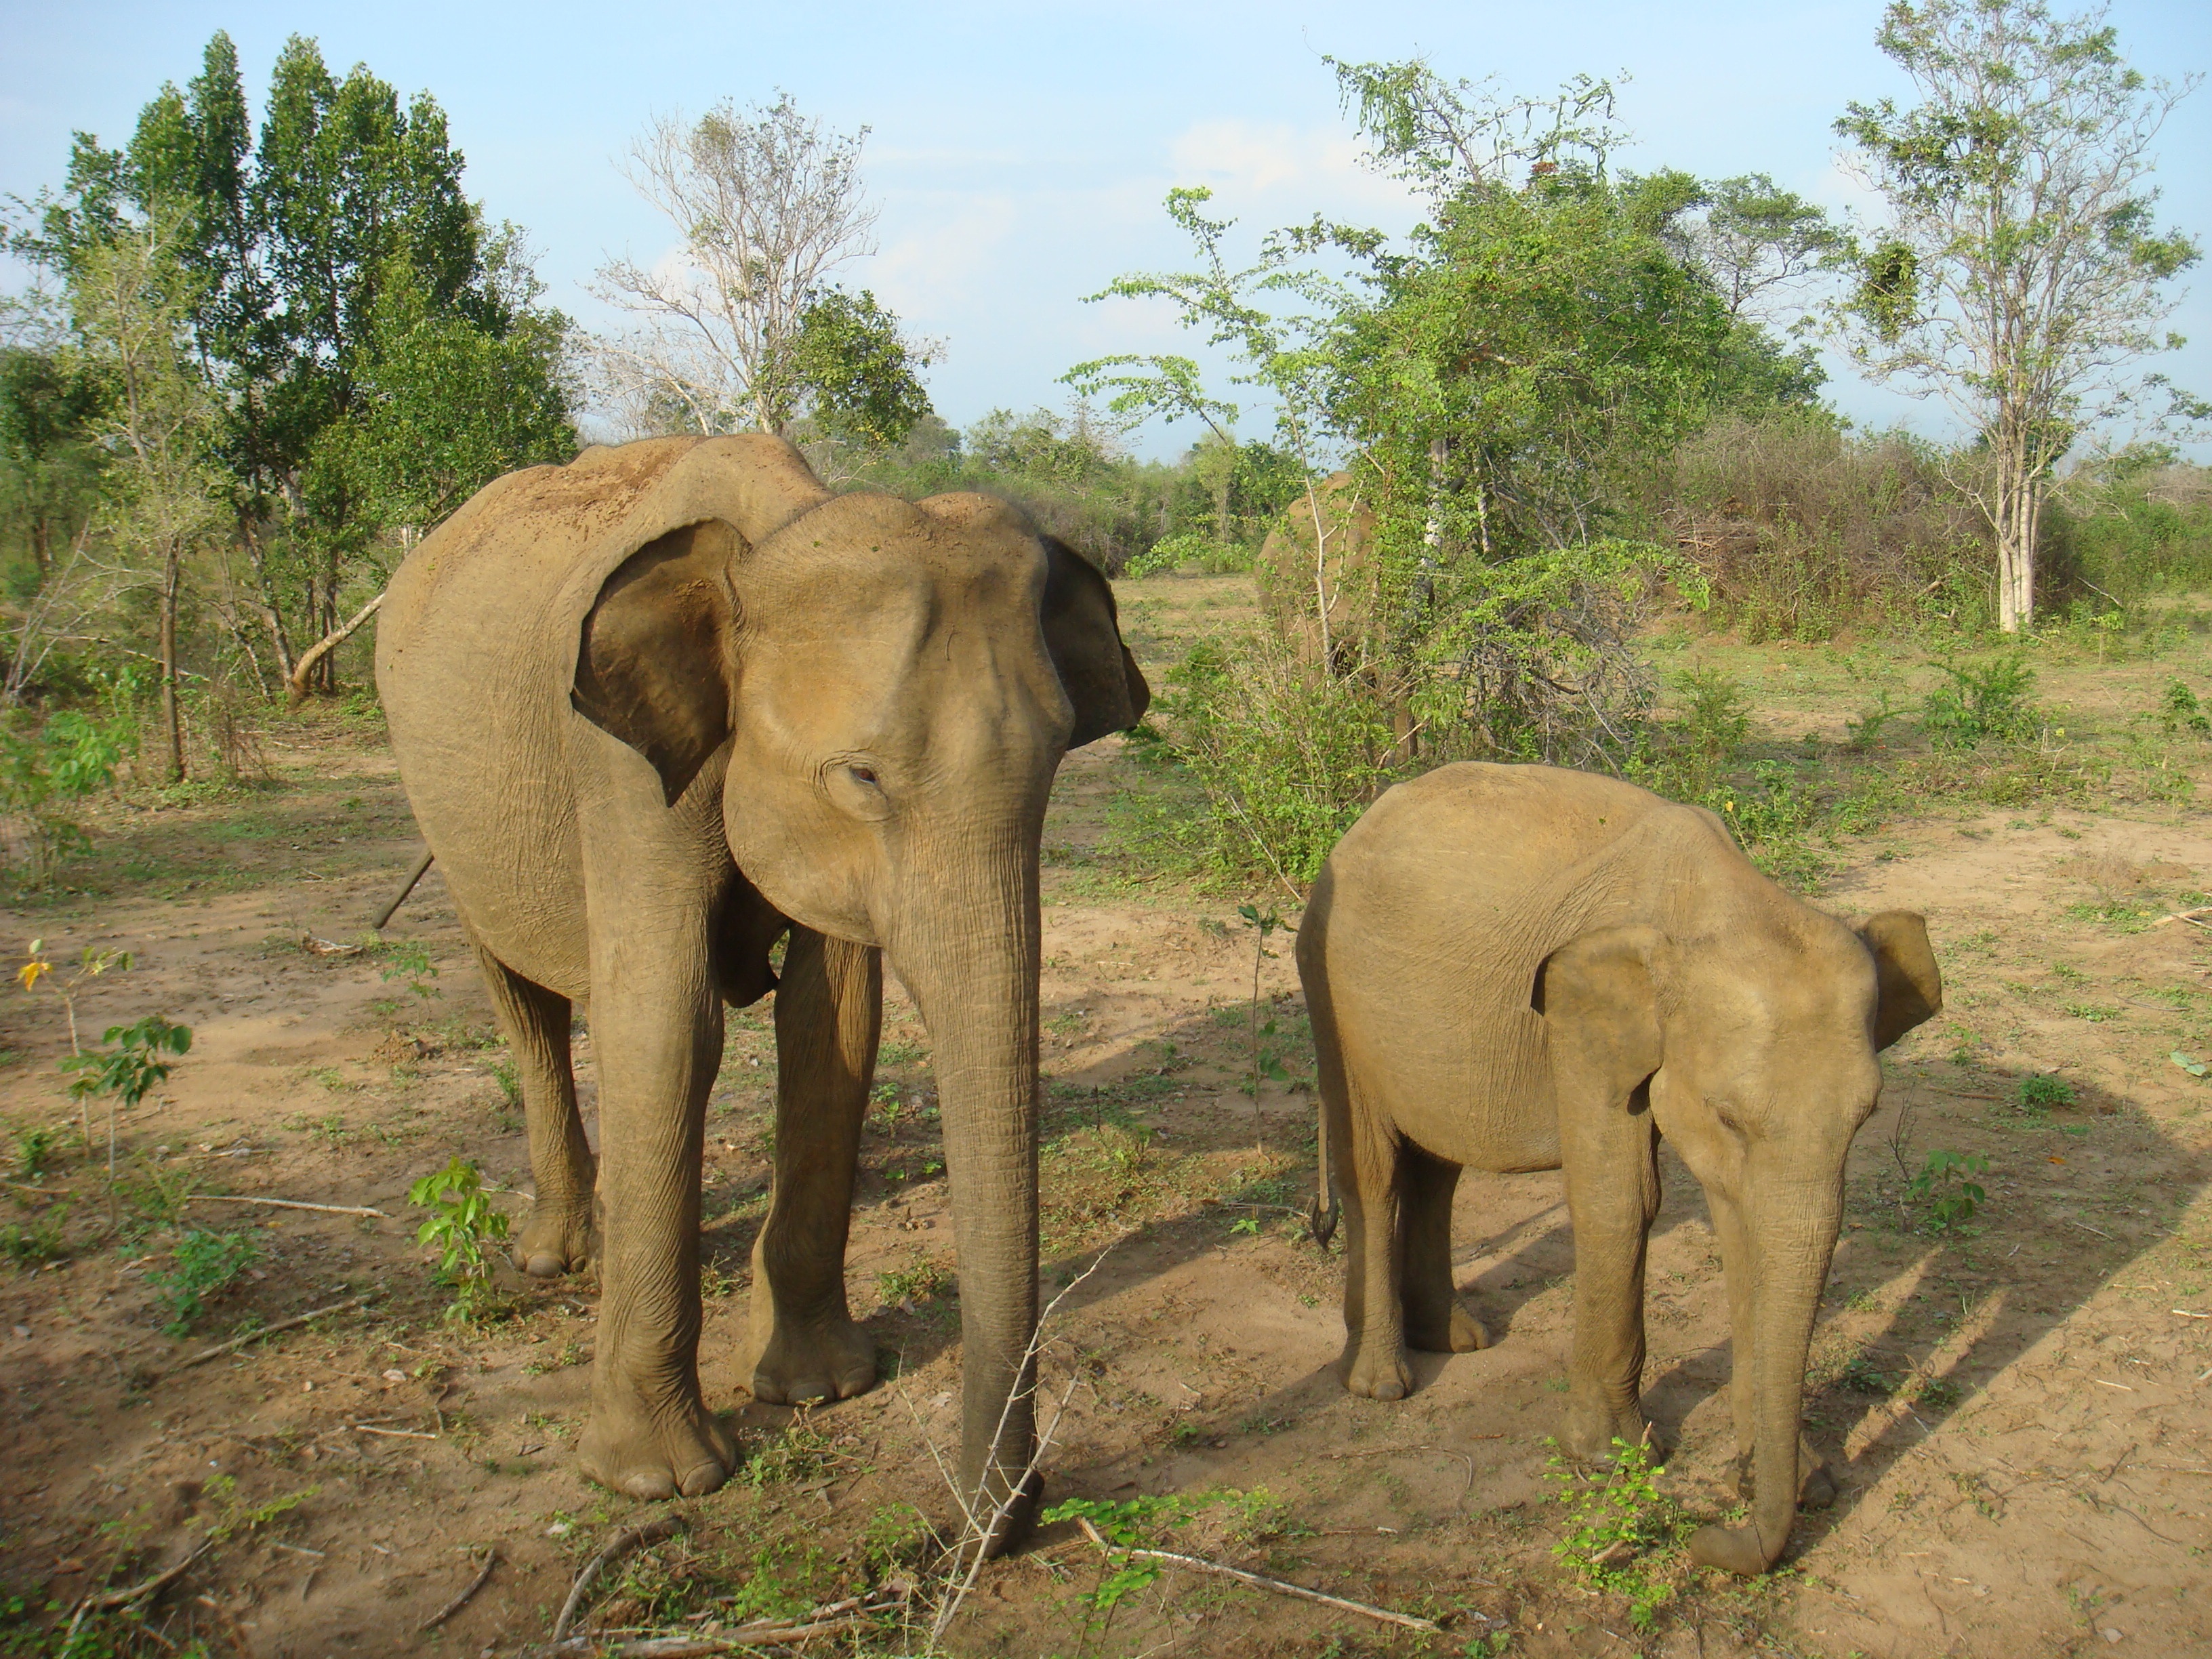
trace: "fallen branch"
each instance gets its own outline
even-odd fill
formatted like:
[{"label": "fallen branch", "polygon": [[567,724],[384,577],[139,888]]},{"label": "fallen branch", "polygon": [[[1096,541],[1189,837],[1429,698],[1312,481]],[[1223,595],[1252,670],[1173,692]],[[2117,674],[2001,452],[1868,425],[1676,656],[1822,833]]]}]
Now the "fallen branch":
[{"label": "fallen branch", "polygon": [[2170,913],[2151,925],[2154,928],[2177,921],[2212,930],[2212,925],[2200,919],[2212,914],[2212,907],[2199,907],[2185,911]]},{"label": "fallen branch", "polygon": [[372,1207],[337,1206],[252,1195],[194,1193],[185,1202],[216,1201],[236,1202],[319,1212],[388,1218],[388,1213]]},{"label": "fallen branch", "polygon": [[343,957],[361,954],[366,947],[357,945],[345,945],[322,939],[310,933],[302,934],[301,942],[302,950],[313,955]]},{"label": "fallen branch", "polygon": [[380,1293],[372,1291],[337,1304],[314,1310],[245,1334],[180,1362],[175,1369],[186,1369],[221,1356],[263,1338],[299,1327],[318,1318],[364,1306]]},{"label": "fallen branch", "polygon": [[425,1633],[435,1628],[460,1610],[488,1581],[501,1558],[496,1545],[490,1547],[481,1571],[469,1585],[418,1627],[417,1634]]},{"label": "fallen branch", "polygon": [[[1203,1559],[1162,1550],[1135,1548],[1120,1552],[1127,1557],[1155,1559],[1189,1570],[1225,1577],[1255,1587],[1312,1601],[1403,1627],[1430,1632],[1439,1632],[1442,1627],[1435,1621],[1329,1595]],[[1087,1519],[1079,1519],[1079,1525],[1094,1545],[1110,1554],[1115,1549]]]},{"label": "fallen branch", "polygon": [[348,622],[318,641],[300,656],[288,678],[288,704],[297,708],[308,696],[307,681],[316,665],[362,626],[380,607],[386,595],[380,592]]},{"label": "fallen branch", "polygon": [[794,1644],[820,1636],[842,1633],[862,1628],[872,1617],[902,1607],[908,1596],[902,1592],[877,1597],[856,1596],[785,1620],[763,1620],[714,1633],[691,1633],[646,1637],[607,1646],[605,1638],[571,1638],[553,1649],[556,1654],[600,1653],[612,1659],[703,1659],[749,1648]]},{"label": "fallen branch", "polygon": [[435,1440],[440,1437],[437,1434],[426,1431],[410,1431],[380,1427],[365,1424],[349,1424],[348,1427],[356,1432],[363,1432],[394,1437],[413,1437]]},{"label": "fallen branch", "polygon": [[202,1556],[213,1547],[216,1540],[210,1536],[182,1559],[161,1573],[134,1586],[88,1596],[79,1608],[80,1617],[85,1610],[109,1610],[127,1606],[159,1591],[179,1577]]},{"label": "fallen branch", "polygon": [[675,1534],[686,1524],[681,1516],[668,1515],[653,1522],[621,1531],[586,1563],[573,1583],[551,1634],[551,1643],[556,1649],[563,1643],[591,1586],[607,1565],[627,1556],[637,1548]]}]

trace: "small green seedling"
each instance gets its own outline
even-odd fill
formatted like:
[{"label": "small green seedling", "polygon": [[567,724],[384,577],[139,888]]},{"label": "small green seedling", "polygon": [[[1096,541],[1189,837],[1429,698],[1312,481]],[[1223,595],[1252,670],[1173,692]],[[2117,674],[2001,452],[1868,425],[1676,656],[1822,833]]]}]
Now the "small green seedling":
[{"label": "small green seedling", "polygon": [[510,1223],[483,1188],[481,1175],[474,1163],[455,1156],[444,1169],[414,1183],[409,1193],[410,1203],[433,1212],[418,1230],[418,1243],[437,1245],[441,1255],[438,1277],[457,1293],[447,1313],[449,1319],[460,1322],[476,1318],[491,1297],[494,1266],[485,1246],[507,1237]]},{"label": "small green seedling", "polygon": [[169,1336],[186,1336],[209,1301],[220,1295],[260,1259],[260,1248],[252,1236],[245,1232],[217,1233],[196,1229],[186,1231],[174,1248],[171,1269],[148,1273],[146,1281],[171,1316],[164,1328]]},{"label": "small green seedling", "polygon": [[114,1183],[117,1108],[135,1109],[152,1088],[169,1077],[173,1066],[161,1054],[181,1055],[189,1051],[193,1037],[190,1029],[155,1013],[130,1025],[108,1027],[98,1048],[66,1056],[59,1062],[64,1072],[74,1073],[69,1091],[88,1117],[90,1099],[99,1095],[109,1097],[107,1162],[111,1192]]},{"label": "small green seedling", "polygon": [[1661,1609],[1675,1597],[1678,1587],[1672,1578],[1653,1576],[1650,1553],[1672,1550],[1687,1534],[1691,1523],[1674,1500],[1659,1490],[1647,1448],[1615,1437],[1612,1468],[1601,1471],[1580,1468],[1555,1453],[1547,1462],[1544,1477],[1566,1513],[1566,1533],[1553,1547],[1555,1556],[1571,1565],[1592,1588],[1623,1595],[1628,1602],[1630,1622],[1640,1630],[1650,1629]]},{"label": "small green seedling", "polygon": [[2061,1078],[2047,1075],[2031,1075],[2021,1079],[2016,1086],[2013,1103],[2016,1109],[2027,1115],[2040,1118],[2052,1110],[2069,1108],[2075,1103],[2075,1093],[2071,1085]]},{"label": "small green seedling", "polygon": [[1266,949],[1266,942],[1273,933],[1287,926],[1273,908],[1264,913],[1253,904],[1240,905],[1237,912],[1244,925],[1255,931],[1255,963],[1249,1018],[1251,1059],[1246,1091],[1252,1100],[1255,1127],[1259,1124],[1258,1097],[1262,1078],[1279,1082],[1288,1081],[1288,1073],[1273,1047],[1262,1048],[1262,1037],[1273,1037],[1278,1030],[1272,1012],[1263,1024],[1260,1016],[1260,981],[1263,961],[1273,954]]},{"label": "small green seedling", "polygon": [[1989,1159],[1978,1154],[1960,1155],[1939,1147],[1929,1152],[1923,1169],[1907,1185],[1911,1199],[1929,1205],[1931,1221],[1938,1232],[1949,1232],[1966,1224],[1987,1200],[1987,1191],[1972,1178],[1987,1172]]}]

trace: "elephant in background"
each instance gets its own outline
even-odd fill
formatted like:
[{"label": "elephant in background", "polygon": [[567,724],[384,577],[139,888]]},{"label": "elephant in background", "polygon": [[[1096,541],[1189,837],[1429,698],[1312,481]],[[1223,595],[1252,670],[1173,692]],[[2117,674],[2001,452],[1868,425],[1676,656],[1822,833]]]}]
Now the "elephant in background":
[{"label": "elephant in background", "polygon": [[[720,1062],[724,1005],[744,1006],[775,988],[778,1081],[773,1201],[754,1254],[752,1391],[771,1402],[848,1396],[877,1380],[873,1344],[848,1313],[842,1269],[859,1137],[879,1035],[882,951],[914,994],[935,1043],[961,1279],[964,1373],[963,1474],[970,1499],[1006,1516],[999,1546],[1022,1529],[1035,1494],[1019,1488],[1034,1443],[1030,1347],[1037,1319],[1038,855],[1046,798],[1062,754],[1139,719],[1149,700],[1102,575],[998,501],[830,494],[787,443],[755,434],[605,447],[489,484],[409,556],[391,585],[377,638],[377,676],[405,790],[458,908],[521,1074],[537,1194],[515,1251],[527,1272],[549,1278],[586,1262],[598,1194],[603,1297],[582,1469],[608,1486],[645,1498],[714,1490],[734,1466],[732,1438],[700,1396],[698,1231],[704,1104]],[[593,1170],[568,1063],[571,1008],[588,1002],[599,1073],[600,1168]],[[769,952],[788,933],[780,977]]]},{"label": "elephant in background", "polygon": [[1828,1484],[1801,1443],[1800,1413],[1808,1341],[1839,1226],[1846,1152],[1881,1091],[1877,1053],[1941,1009],[1941,975],[1918,915],[1887,911],[1851,927],[1799,902],[1757,871],[1716,817],[1615,780],[1547,767],[1468,763],[1444,767],[1386,792],[1334,848],[1313,890],[1296,947],[1318,1051],[1324,1135],[1348,1232],[1344,1381],[1352,1393],[1395,1400],[1411,1388],[1405,1350],[1468,1351],[1490,1339],[1455,1293],[1450,1253],[1453,1191],[1462,1167],[1511,1173],[1563,1168],[1577,1254],[1567,1448],[1594,1462],[1647,1433],[1640,1403],[1646,1237],[1660,1202],[1656,1139],[1664,1134],[1705,1188],[1722,1250],[1734,1332],[1732,1402],[1739,1465],[1754,1474],[1749,1525],[1704,1527],[1690,1541],[1694,1559],[1742,1574],[1765,1571],[1785,1547],[1806,1472],[1808,1497]]}]

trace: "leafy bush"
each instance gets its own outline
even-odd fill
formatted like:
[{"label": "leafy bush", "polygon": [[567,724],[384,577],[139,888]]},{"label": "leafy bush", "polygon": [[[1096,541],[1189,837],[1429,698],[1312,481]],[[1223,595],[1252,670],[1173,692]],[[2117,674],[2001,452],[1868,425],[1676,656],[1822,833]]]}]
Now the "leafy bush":
[{"label": "leafy bush", "polygon": [[1265,870],[1296,892],[1311,882],[1331,848],[1392,777],[1386,762],[1392,743],[1388,714],[1370,688],[1306,671],[1277,642],[1263,634],[1235,647],[1217,640],[1202,642],[1171,672],[1160,705],[1173,751],[1204,789],[1212,809],[1205,823],[1189,826],[1203,862],[1222,875]]},{"label": "leafy bush", "polygon": [[1929,1207],[1929,1221],[1936,1231],[1948,1233],[1966,1223],[1987,1200],[1987,1191],[1973,1178],[1987,1172],[1989,1159],[1978,1154],[1960,1155],[1939,1147],[1929,1152],[1922,1170],[1907,1183],[1908,1196]]},{"label": "leafy bush", "polygon": [[85,713],[68,709],[54,714],[40,726],[32,727],[21,709],[0,714],[0,817],[12,819],[18,830],[19,868],[33,883],[50,882],[61,858],[89,844],[82,829],[68,815],[70,805],[112,783],[125,750],[130,728],[124,720],[101,721]]},{"label": "leafy bush", "polygon": [[2014,744],[2033,738],[2041,724],[2041,712],[2032,699],[2036,676],[2021,653],[2014,653],[1978,669],[1951,664],[1940,665],[1949,680],[1927,695],[1923,704],[1922,724],[1932,744],[1942,749],[1972,750],[1988,743]]},{"label": "leafy bush", "polygon": [[409,1193],[410,1204],[432,1211],[417,1232],[418,1243],[436,1245],[441,1252],[439,1279],[457,1293],[447,1316],[456,1322],[474,1318],[484,1309],[492,1293],[494,1263],[485,1247],[508,1237],[509,1221],[483,1189],[481,1174],[474,1163],[456,1156],[441,1170],[412,1184]]},{"label": "leafy bush", "polygon": [[2015,1088],[2013,1103],[2016,1109],[2029,1116],[2041,1117],[2051,1110],[2069,1108],[2075,1104],[2076,1097],[2073,1086],[2059,1077],[2046,1075],[2029,1075],[2020,1079]]},{"label": "leafy bush", "polygon": [[219,1296],[261,1257],[260,1246],[252,1236],[244,1232],[218,1233],[195,1229],[185,1231],[174,1249],[171,1269],[148,1273],[145,1279],[170,1316],[164,1328],[173,1337],[186,1336],[209,1301]]},{"label": "leafy bush", "polygon": [[1658,1490],[1647,1448],[1615,1438],[1611,1468],[1596,1470],[1580,1468],[1557,1454],[1547,1460],[1545,1478],[1566,1513],[1566,1534],[1553,1547],[1553,1555],[1571,1565],[1590,1587],[1626,1597],[1631,1621],[1638,1629],[1649,1629],[1678,1590],[1673,1580],[1653,1576],[1645,1558],[1650,1553],[1678,1545],[1692,1528],[1674,1500]]}]

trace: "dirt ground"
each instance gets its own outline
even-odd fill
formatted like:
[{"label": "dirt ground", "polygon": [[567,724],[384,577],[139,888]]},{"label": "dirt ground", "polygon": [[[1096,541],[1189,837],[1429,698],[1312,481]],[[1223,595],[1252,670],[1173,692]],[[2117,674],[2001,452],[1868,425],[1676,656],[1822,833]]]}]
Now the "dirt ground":
[{"label": "dirt ground", "polygon": [[[1263,1041],[1289,1077],[1247,1097],[1255,939],[1238,902],[1295,913],[1285,895],[1211,893],[1112,855],[1115,803],[1135,765],[1118,738],[1070,758],[1047,831],[1045,1262],[1048,1292],[1082,1273],[1048,1322],[1043,1389],[1066,1407],[1046,1466],[1050,1500],[1183,1498],[1156,1526],[1170,1547],[1445,1624],[1435,1636],[1175,1567],[1098,1612],[1099,1553],[1066,1522],[981,1576],[944,1644],[959,1653],[1047,1654],[2178,1655],[2212,1652],[2212,935],[2164,917],[2212,890],[2212,817],[2195,805],[1928,799],[1828,847],[1823,903],[1924,910],[1948,981],[1947,1011],[1887,1055],[1884,1104],[1856,1143],[1846,1232],[1816,1338],[1806,1416],[1841,1495],[1802,1520],[1786,1569],[1746,1584],[1692,1571],[1662,1546],[1626,1570],[1662,1606],[1639,1627],[1623,1589],[1594,1589],[1553,1552],[1568,1526],[1547,1442],[1562,1422],[1573,1255],[1557,1175],[1463,1179],[1454,1237],[1461,1286],[1501,1340],[1482,1353],[1418,1358],[1419,1391],[1400,1404],[1354,1400],[1337,1382],[1341,1253],[1318,1249],[1300,1219],[1312,1173],[1310,1066],[1285,933],[1258,963]],[[477,1325],[448,1322],[406,1189],[459,1154],[519,1212],[529,1164],[484,1000],[434,871],[388,933],[422,945],[437,975],[354,948],[417,845],[373,715],[319,712],[274,740],[277,788],[102,816],[71,887],[6,910],[10,951],[38,937],[65,977],[88,945],[135,953],[78,995],[84,1031],[164,1012],[196,1036],[168,1080],[118,1120],[112,1197],[103,1105],[87,1159],[59,1071],[68,1033],[52,979],[0,1005],[0,1115],[9,1133],[55,1131],[45,1170],[9,1172],[0,1278],[0,1652],[49,1653],[86,1597],[138,1583],[217,1540],[155,1596],[85,1620],[74,1653],[514,1655],[544,1644],[578,1566],[622,1527],[673,1509],[686,1529],[611,1571],[580,1630],[700,1633],[928,1577],[920,1515],[943,1526],[953,1507],[933,1456],[957,1439],[957,1290],[925,1033],[894,991],[852,1232],[850,1295],[883,1353],[883,1387],[810,1413],[752,1404],[740,1365],[750,1241],[763,1212],[773,1046],[767,1004],[735,1014],[708,1125],[705,1384],[752,1455],[720,1494],[642,1507],[583,1484],[568,1454],[587,1407],[595,1287],[505,1280],[506,1310]],[[1715,1242],[1696,1186],[1672,1159],[1650,1269],[1648,1410],[1680,1446],[1656,1480],[1663,1501],[1698,1517],[1729,1508],[1728,1323]],[[1875,684],[1924,685],[1918,655],[1674,639],[1664,661],[1725,666],[1750,689],[1765,738],[1833,741]],[[2206,651],[2190,635],[2152,659],[2054,654],[2041,670],[2053,716],[2113,737],[2178,674],[2207,690]],[[1130,634],[1155,671],[1191,633],[1243,608],[1241,583],[1168,578],[1124,586]],[[252,1239],[255,1263],[175,1338],[156,1297],[185,1228]],[[1988,1159],[1979,1213],[1940,1233],[1904,1182],[1937,1147]],[[811,1650],[919,1651],[913,1619],[818,1638]],[[367,1302],[190,1364],[232,1334],[366,1296]],[[242,1194],[374,1210],[362,1216],[222,1201]],[[2022,1079],[2066,1083],[2072,1100],[2021,1108]],[[419,1628],[476,1579],[490,1548],[490,1577],[444,1624]]]}]

